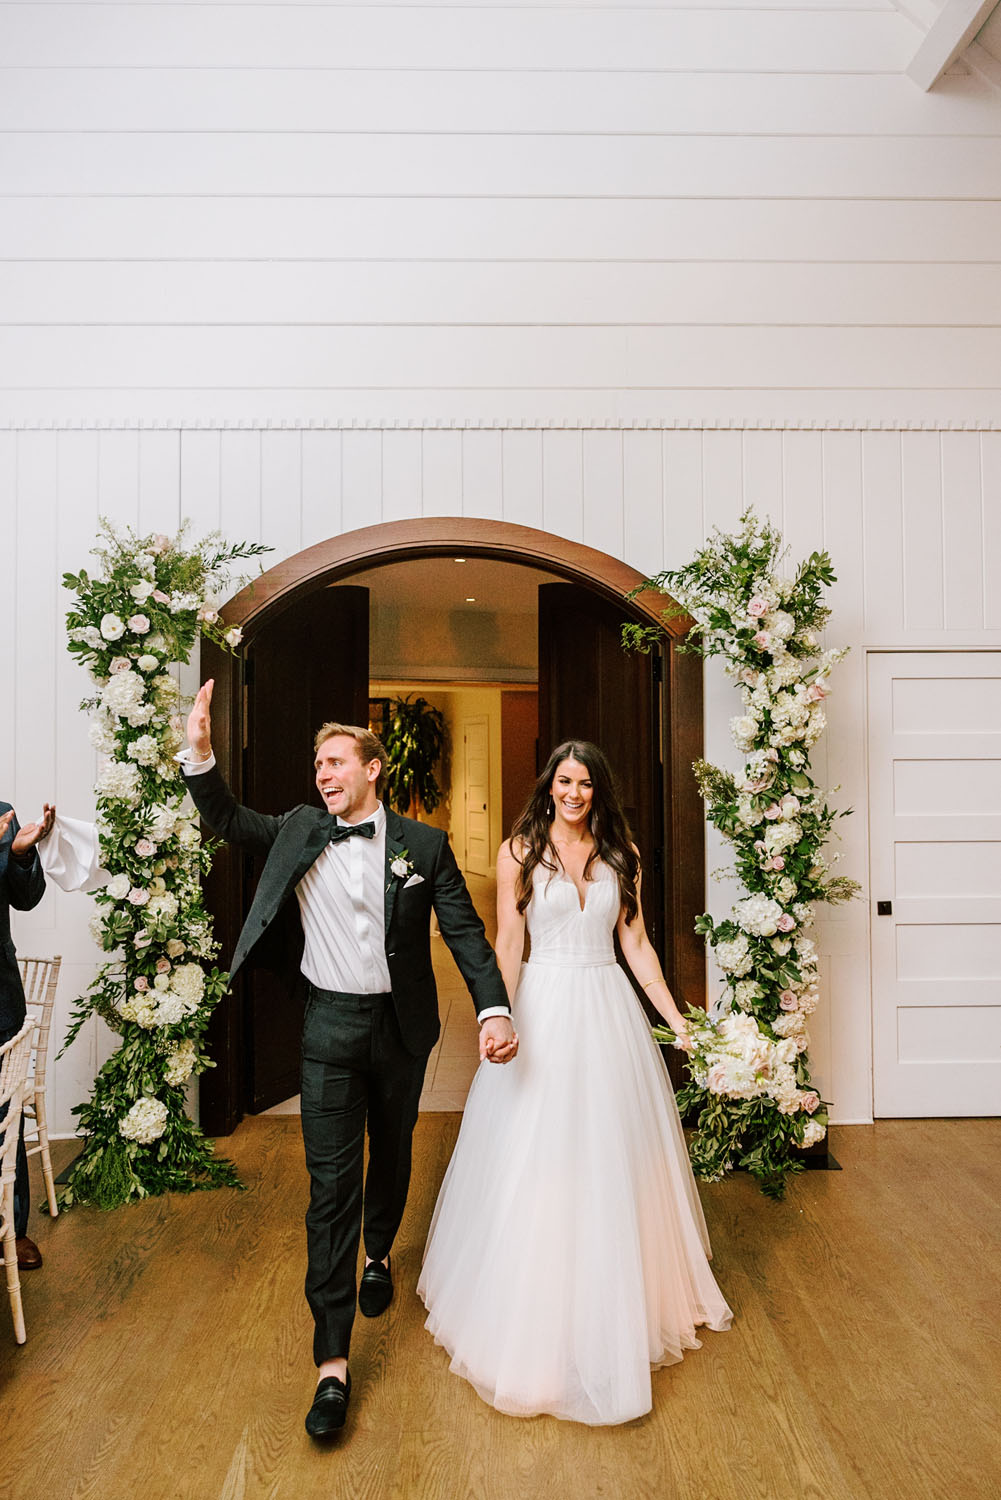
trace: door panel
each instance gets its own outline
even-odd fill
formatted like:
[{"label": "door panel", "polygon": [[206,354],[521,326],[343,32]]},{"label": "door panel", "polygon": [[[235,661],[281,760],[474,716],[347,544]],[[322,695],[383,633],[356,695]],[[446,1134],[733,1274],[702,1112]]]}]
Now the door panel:
[{"label": "door panel", "polygon": [[[1001,652],[873,653],[869,659],[869,747],[874,1069],[874,1113],[879,1116],[991,1115],[1001,1113]],[[881,916],[875,903],[888,903],[892,910]]]},{"label": "door panel", "polygon": [[[330,720],[366,726],[368,718],[369,595],[365,587],[339,586],[320,590],[293,605],[256,636],[247,651],[247,738],[244,802],[265,813],[281,813],[300,803],[318,803],[313,770],[313,738],[321,724]],[[297,901],[289,900],[258,964],[244,979],[246,1058],[246,1108],[250,1113],[267,1109],[298,1092],[303,1003],[298,965],[302,940]],[[249,856],[244,861],[244,913],[248,910],[265,861]]]},{"label": "door panel", "polygon": [[486,716],[476,716],[462,720],[464,767],[465,833],[465,869],[470,873],[487,877],[491,867],[490,828],[490,748],[489,721]]}]

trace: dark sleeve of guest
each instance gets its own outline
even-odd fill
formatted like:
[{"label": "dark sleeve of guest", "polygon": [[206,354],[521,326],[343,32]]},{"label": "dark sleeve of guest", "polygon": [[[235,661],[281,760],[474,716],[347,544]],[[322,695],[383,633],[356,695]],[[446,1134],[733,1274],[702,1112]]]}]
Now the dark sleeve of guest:
[{"label": "dark sleeve of guest", "polygon": [[[31,850],[30,857],[19,858],[11,852],[11,845],[19,830],[19,825],[15,815],[0,844],[0,899],[16,910],[29,911],[41,901],[45,888],[45,879],[36,848]],[[0,804],[0,813],[7,811],[10,804]]]}]

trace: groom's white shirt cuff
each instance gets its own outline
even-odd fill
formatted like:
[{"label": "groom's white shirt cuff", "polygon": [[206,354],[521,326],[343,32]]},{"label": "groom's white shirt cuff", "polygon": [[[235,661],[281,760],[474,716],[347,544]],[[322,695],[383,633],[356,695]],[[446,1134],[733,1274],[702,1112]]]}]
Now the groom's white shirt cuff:
[{"label": "groom's white shirt cuff", "polygon": [[[204,760],[196,760],[192,758],[193,754],[190,746],[174,757],[182,766],[186,777],[204,773],[216,765],[214,753],[210,753],[209,757]],[[492,1016],[504,1016],[510,1018],[510,1010],[504,1007],[490,1007],[476,1013],[479,1025]]]},{"label": "groom's white shirt cuff", "polygon": [[193,749],[189,746],[175,756],[175,760],[180,763],[186,776],[201,774],[206,772],[216,765],[215,753],[211,753],[206,760],[193,759]]}]

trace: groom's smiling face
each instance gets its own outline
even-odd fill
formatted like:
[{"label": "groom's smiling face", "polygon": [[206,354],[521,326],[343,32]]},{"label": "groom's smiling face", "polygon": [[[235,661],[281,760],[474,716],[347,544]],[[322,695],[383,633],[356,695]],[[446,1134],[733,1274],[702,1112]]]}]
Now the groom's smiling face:
[{"label": "groom's smiling face", "polygon": [[357,742],[349,735],[335,735],[324,741],[317,750],[315,760],[316,784],[327,810],[347,822],[360,822],[376,811],[377,802],[376,787],[382,765],[378,759],[365,763],[360,758]]}]

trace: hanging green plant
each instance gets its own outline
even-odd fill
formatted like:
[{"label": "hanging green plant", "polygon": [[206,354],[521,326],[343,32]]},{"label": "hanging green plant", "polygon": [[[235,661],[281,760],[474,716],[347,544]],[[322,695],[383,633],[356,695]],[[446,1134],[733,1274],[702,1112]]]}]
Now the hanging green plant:
[{"label": "hanging green plant", "polygon": [[388,762],[386,773],[386,798],[399,813],[406,814],[413,806],[417,816],[421,809],[432,814],[442,801],[443,792],[435,774],[435,768],[441,760],[446,741],[446,728],[443,713],[421,697],[412,700],[409,696],[393,700],[385,737]]}]

